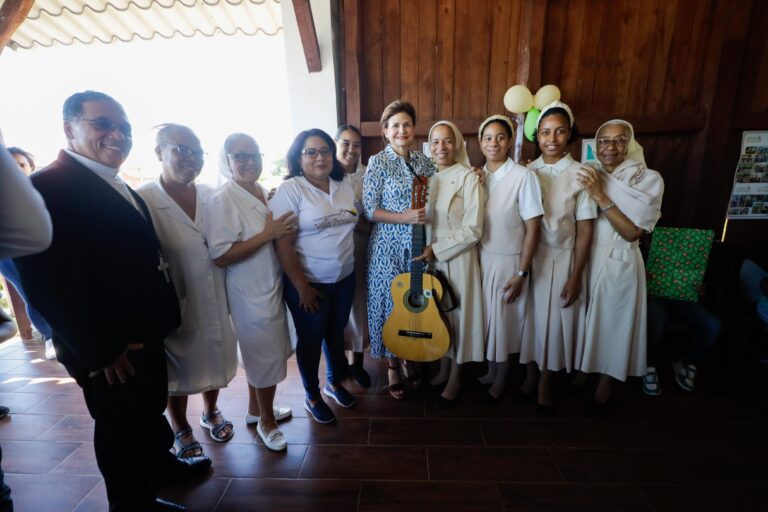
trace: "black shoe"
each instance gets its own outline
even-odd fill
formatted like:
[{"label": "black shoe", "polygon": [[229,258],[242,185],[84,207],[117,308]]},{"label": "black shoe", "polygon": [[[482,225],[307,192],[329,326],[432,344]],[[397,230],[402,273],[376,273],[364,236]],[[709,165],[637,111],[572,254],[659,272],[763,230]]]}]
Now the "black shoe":
[{"label": "black shoe", "polygon": [[4,418],[5,417],[9,414],[10,410],[8,407],[4,406],[0,406],[0,419]]},{"label": "black shoe", "polygon": [[371,384],[371,380],[370,376],[364,368],[363,364],[362,363],[358,364],[354,364],[348,365],[348,371],[350,375],[355,381],[359,385],[364,388],[370,388]]},{"label": "black shoe", "polygon": [[542,417],[549,417],[553,416],[554,412],[554,406],[550,404],[542,404],[537,401],[536,404],[536,415]]},{"label": "black shoe", "polygon": [[185,511],[188,509],[186,507],[180,504],[161,499],[162,498],[156,498],[154,502],[150,506],[147,510],[151,512],[171,512],[173,511],[178,512]]},{"label": "black shoe", "polygon": [[164,459],[162,463],[155,468],[152,483],[154,488],[158,488],[194,479],[206,475],[212,464],[211,458],[204,456],[198,456],[181,459],[176,458],[169,452],[170,458]]}]

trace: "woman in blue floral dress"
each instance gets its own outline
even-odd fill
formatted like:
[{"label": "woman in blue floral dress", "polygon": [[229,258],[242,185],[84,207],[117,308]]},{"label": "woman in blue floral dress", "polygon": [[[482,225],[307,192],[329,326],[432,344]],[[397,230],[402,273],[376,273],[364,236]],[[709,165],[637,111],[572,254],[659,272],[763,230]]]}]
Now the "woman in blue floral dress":
[{"label": "woman in blue floral dress", "polygon": [[367,217],[375,224],[370,241],[368,279],[368,317],[372,358],[388,357],[388,367],[389,392],[396,400],[404,397],[404,389],[400,381],[399,360],[384,347],[382,339],[383,326],[393,308],[390,285],[396,275],[410,271],[410,260],[418,255],[411,254],[412,225],[424,224],[426,219],[425,208],[411,209],[411,194],[414,174],[428,177],[434,174],[435,168],[430,159],[420,152],[411,150],[415,137],[416,109],[409,103],[399,100],[389,104],[382,114],[381,123],[388,145],[384,150],[369,159],[368,169],[364,179],[363,203]]}]

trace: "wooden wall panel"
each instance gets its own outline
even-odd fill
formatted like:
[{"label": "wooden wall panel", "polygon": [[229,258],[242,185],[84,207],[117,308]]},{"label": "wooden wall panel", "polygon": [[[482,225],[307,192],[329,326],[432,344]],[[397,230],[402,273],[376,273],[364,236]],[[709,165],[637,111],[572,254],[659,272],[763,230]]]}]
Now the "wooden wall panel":
[{"label": "wooden wall panel", "polygon": [[446,118],[453,119],[453,100],[454,52],[454,39],[456,20],[455,7],[456,0],[439,0],[437,4],[438,8],[436,54],[436,66],[437,71],[436,78],[436,110],[435,119],[441,119]]},{"label": "wooden wall panel", "polygon": [[[401,96],[401,90],[402,84],[400,72],[400,44],[401,32],[400,1],[384,0],[382,18],[376,22],[383,23],[382,46],[383,102],[382,107]],[[404,81],[411,81],[414,77],[408,76],[403,76]]]},{"label": "wooden wall panel", "polygon": [[[557,84],[574,111],[583,137],[591,137],[598,125],[609,118],[622,117],[634,123],[649,164],[664,175],[667,185],[663,223],[667,225],[698,225],[718,229],[729,191],[738,149],[736,141],[744,129],[768,129],[768,46],[764,28],[768,13],[768,2],[755,0],[497,0],[358,0],[360,93],[358,98],[365,157],[382,148],[378,119],[385,104],[401,96],[417,106],[417,135],[423,141],[432,122],[443,118],[455,121],[465,134],[472,163],[482,164],[475,131],[481,120],[493,113],[503,113],[503,94],[511,86],[525,81],[533,92],[546,83]],[[571,152],[579,157],[581,141],[577,141]]]},{"label": "wooden wall panel", "polygon": [[358,18],[362,21],[359,29],[361,36],[361,55],[358,56],[360,77],[360,97],[356,99],[360,104],[361,122],[379,118],[383,107],[383,61],[382,6],[383,0],[366,0],[359,3]]},{"label": "wooden wall panel", "polygon": [[430,119],[436,118],[436,75],[437,53],[436,49],[437,41],[437,3],[433,0],[419,0],[419,9],[418,70],[419,83],[418,90],[418,100],[415,105],[419,116]]}]

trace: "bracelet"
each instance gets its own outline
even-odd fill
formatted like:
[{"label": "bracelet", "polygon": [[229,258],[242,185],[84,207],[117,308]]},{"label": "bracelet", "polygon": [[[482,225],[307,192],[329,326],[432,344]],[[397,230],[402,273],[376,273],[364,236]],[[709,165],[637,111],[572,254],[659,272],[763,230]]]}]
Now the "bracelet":
[{"label": "bracelet", "polygon": [[598,205],[599,212],[603,213],[611,209],[611,208],[615,207],[615,203],[611,202],[610,204],[603,208]]}]

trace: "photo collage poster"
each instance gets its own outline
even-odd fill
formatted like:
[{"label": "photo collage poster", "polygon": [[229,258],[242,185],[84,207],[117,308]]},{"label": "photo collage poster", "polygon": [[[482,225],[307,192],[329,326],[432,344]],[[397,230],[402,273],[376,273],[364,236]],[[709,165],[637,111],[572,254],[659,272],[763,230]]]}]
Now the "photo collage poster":
[{"label": "photo collage poster", "polygon": [[742,138],[741,153],[736,171],[727,215],[728,219],[768,219],[768,131],[745,131]]}]

